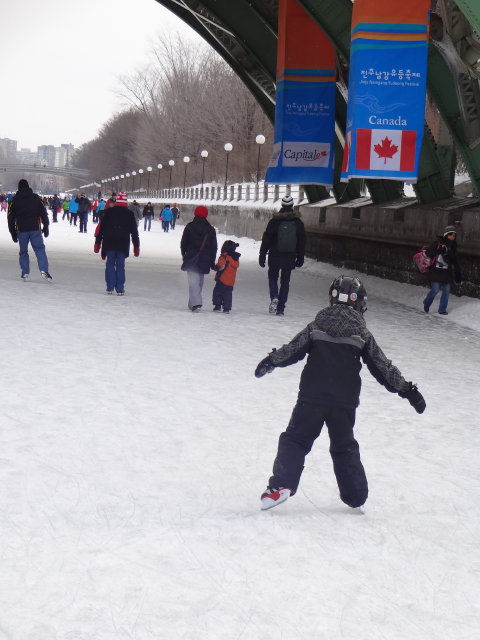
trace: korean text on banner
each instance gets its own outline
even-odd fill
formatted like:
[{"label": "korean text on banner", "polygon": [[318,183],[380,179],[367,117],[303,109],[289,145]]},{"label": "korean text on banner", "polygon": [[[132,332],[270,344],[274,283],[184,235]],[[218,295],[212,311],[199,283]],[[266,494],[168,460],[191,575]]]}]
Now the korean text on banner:
[{"label": "korean text on banner", "polygon": [[430,0],[404,0],[400,3],[378,3],[374,0],[356,0],[353,10],[347,123],[344,155],[342,167],[342,180],[353,178],[385,178],[415,183],[417,179],[424,128]]},{"label": "korean text on banner", "polygon": [[333,182],[333,158],[334,150],[336,77],[334,48],[320,28],[295,0],[280,0],[278,26],[277,82],[273,153],[265,176],[268,183],[293,183],[331,186]]}]

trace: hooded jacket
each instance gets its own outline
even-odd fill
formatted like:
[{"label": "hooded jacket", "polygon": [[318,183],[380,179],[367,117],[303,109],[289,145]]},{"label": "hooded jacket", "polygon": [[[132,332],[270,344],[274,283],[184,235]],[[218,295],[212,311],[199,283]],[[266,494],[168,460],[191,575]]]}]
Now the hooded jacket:
[{"label": "hooded jacket", "polygon": [[33,194],[32,188],[29,187],[18,190],[11,202],[8,214],[8,227],[14,241],[18,232],[29,231],[36,231],[41,230],[42,226],[48,228],[49,222],[47,211],[40,198],[37,194]]},{"label": "hooded jacket", "polygon": [[364,362],[375,379],[389,391],[395,393],[408,391],[409,385],[400,372],[385,355],[367,328],[363,315],[347,304],[335,304],[320,311],[313,322],[309,324],[287,344],[269,354],[271,360],[275,367],[284,367],[300,361],[308,354],[307,361],[301,376],[298,399],[316,405],[326,401],[350,407],[358,406],[361,387],[360,371]]}]

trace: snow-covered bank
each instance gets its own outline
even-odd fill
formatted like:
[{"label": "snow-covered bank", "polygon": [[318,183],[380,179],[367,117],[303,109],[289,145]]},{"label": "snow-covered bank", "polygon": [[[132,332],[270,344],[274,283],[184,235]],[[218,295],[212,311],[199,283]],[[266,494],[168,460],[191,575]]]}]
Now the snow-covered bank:
[{"label": "snow-covered bank", "polygon": [[53,226],[46,244],[54,285],[43,282],[33,261],[30,282],[21,283],[17,253],[2,216],[0,223],[1,344],[2,360],[0,455],[0,637],[11,640],[470,640],[478,634],[480,615],[479,533],[480,472],[477,461],[480,444],[476,394],[480,381],[479,300],[452,297],[448,318],[421,311],[426,289],[363,276],[369,296],[367,323],[388,355],[408,378],[417,382],[427,401],[427,411],[419,417],[406,402],[382,389],[364,369],[362,402],[357,414],[357,433],[371,489],[366,516],[356,516],[339,501],[324,432],[309,456],[298,495],[270,512],[260,512],[259,496],[269,477],[279,433],[285,428],[294,403],[302,364],[279,370],[258,381],[252,376],[256,363],[272,348],[292,338],[327,301],[328,284],[339,269],[311,261],[294,274],[285,318],[269,317],[267,275],[257,264],[259,243],[240,238],[241,257],[231,316],[210,313],[213,276],[205,282],[204,312],[195,316],[187,310],[187,279],[179,268],[180,227],[165,235],[156,220],[150,233],[141,232],[141,256],[127,260],[126,297],[105,296],[102,259],[93,253],[92,225],[85,236],[63,221]]}]

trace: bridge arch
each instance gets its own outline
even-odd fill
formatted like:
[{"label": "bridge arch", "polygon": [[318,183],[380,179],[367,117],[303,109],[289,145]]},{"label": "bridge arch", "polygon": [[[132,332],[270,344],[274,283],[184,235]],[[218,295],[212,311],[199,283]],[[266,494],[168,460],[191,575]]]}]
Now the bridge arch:
[{"label": "bridge arch", "polygon": [[[441,140],[435,141],[427,126],[421,158],[419,180],[415,188],[417,197],[425,203],[447,199],[453,192],[453,174],[454,156],[452,140],[462,157],[472,182],[473,189],[480,195],[480,91],[479,87],[480,67],[475,64],[480,58],[480,3],[476,0],[437,0],[432,22],[432,37],[429,51],[428,72],[428,90],[448,130]],[[274,122],[278,0],[161,0],[155,0],[188,24],[221,55],[249,88],[272,122]],[[328,35],[337,52],[340,74],[337,86],[337,131],[335,181],[333,190],[338,201],[352,200],[360,195],[360,186],[357,180],[351,180],[347,187],[339,182],[343,133],[345,129],[347,88],[342,71],[348,72],[352,4],[350,0],[297,0]],[[387,180],[368,180],[368,187],[374,202],[379,203],[400,198],[401,184]],[[326,190],[320,187],[308,188],[309,197],[318,200],[326,197]]]}]

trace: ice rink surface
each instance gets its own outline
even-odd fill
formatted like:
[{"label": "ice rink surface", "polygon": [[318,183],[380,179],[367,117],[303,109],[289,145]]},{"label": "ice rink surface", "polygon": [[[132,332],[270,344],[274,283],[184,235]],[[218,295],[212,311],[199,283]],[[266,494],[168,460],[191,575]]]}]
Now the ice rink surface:
[{"label": "ice rink surface", "polygon": [[206,276],[203,313],[188,312],[186,275],[179,270],[181,225],[166,235],[155,221],[149,234],[141,230],[141,256],[128,258],[126,296],[105,296],[104,263],[93,252],[93,224],[86,235],[64,222],[53,224],[46,244],[53,284],[42,281],[33,256],[29,283],[21,282],[17,253],[2,213],[0,220],[1,423],[0,440],[0,640],[477,640],[480,636],[480,436],[478,412],[480,380],[480,300],[451,297],[449,317],[423,313],[421,301],[427,289],[361,275],[368,292],[367,324],[385,352],[407,379],[417,382],[428,403],[426,413],[418,416],[407,402],[378,385],[365,368],[356,431],[371,489],[365,516],[355,514],[339,500],[328,449],[328,434],[323,432],[308,459],[297,496],[271,511],[261,512],[259,498],[268,481],[280,431],[284,430],[295,402],[302,362],[257,380],[252,374],[258,361],[299,332],[328,301],[328,284],[342,269],[310,260],[293,274],[285,317],[269,316],[267,274],[257,263],[259,244],[247,238],[238,239],[242,255],[230,316],[211,313],[212,276]]}]

